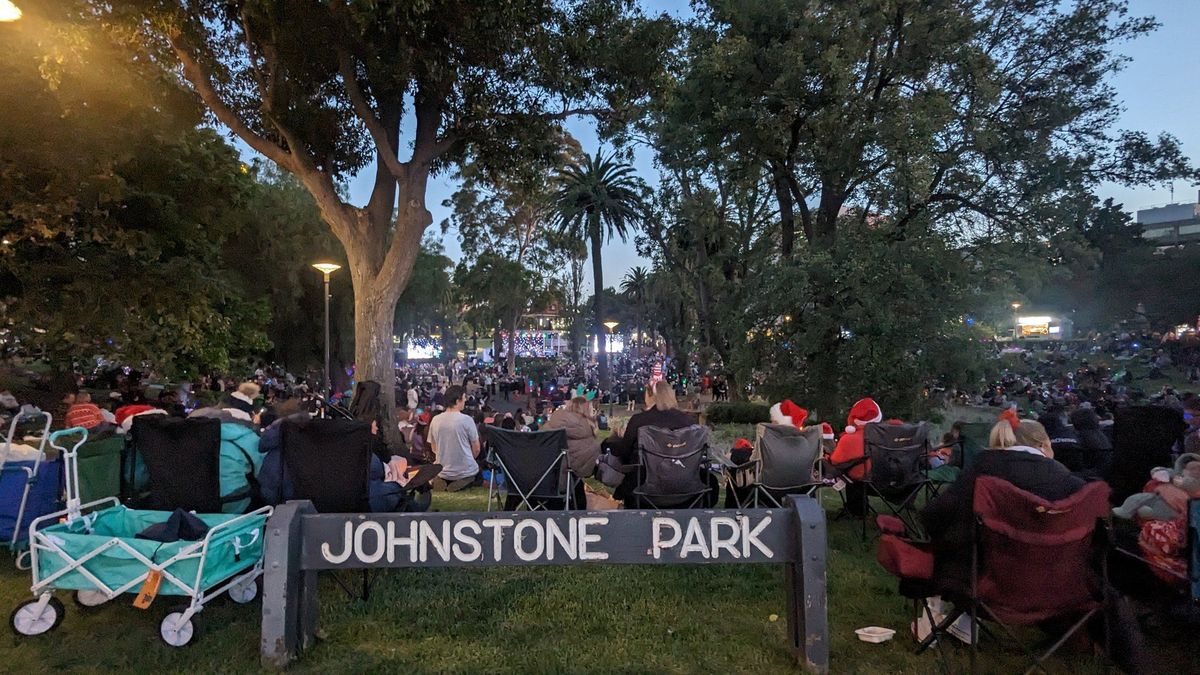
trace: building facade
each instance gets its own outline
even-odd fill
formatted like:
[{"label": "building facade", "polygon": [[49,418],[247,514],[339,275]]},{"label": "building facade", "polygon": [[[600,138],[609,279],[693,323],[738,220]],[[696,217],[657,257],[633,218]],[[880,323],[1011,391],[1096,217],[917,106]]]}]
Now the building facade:
[{"label": "building facade", "polygon": [[1200,241],[1200,203],[1191,203],[1187,204],[1173,204],[1140,210],[1136,214],[1136,222],[1143,227],[1143,237],[1152,241],[1158,246],[1169,246]]}]

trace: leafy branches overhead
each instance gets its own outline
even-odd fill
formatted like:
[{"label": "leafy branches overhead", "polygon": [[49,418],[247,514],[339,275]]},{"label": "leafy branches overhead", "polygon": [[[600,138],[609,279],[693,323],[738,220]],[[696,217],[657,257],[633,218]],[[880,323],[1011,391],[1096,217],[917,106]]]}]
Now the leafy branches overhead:
[{"label": "leafy branches overhead", "polygon": [[[689,280],[695,292],[700,343],[717,350],[728,372],[785,392],[789,386],[828,413],[863,394],[896,395],[895,404],[911,410],[913,385],[938,372],[946,356],[930,357],[937,347],[963,339],[959,316],[992,296],[1061,279],[1093,257],[1081,233],[1097,209],[1093,193],[1101,181],[1135,184],[1200,177],[1173,138],[1115,129],[1120,104],[1108,80],[1124,63],[1113,47],[1153,30],[1154,21],[1129,16],[1123,0],[1075,0],[1065,3],[1035,3],[1022,0],[836,3],[823,0],[708,0],[698,4],[672,83],[656,101],[645,125],[667,177],[643,245],[668,272]],[[750,198],[736,211],[731,196],[769,195],[774,209]],[[862,391],[870,383],[888,391]]]},{"label": "leafy branches overhead", "polygon": [[1123,64],[1111,46],[1151,31],[1154,21],[1126,16],[1126,3],[1115,0],[1078,0],[1067,4],[1018,2],[912,4],[898,1],[841,5],[813,0],[782,4],[765,1],[711,0],[691,31],[689,67],[665,110],[668,119],[694,130],[703,144],[753,156],[786,181],[790,189],[782,205],[796,207],[804,236],[814,247],[829,248],[846,205],[895,220],[898,236],[932,227],[964,240],[995,236],[1037,237],[1053,233],[1078,205],[1080,197],[1102,180],[1143,183],[1197,175],[1169,135],[1156,139],[1111,128],[1119,105],[1107,78]]}]

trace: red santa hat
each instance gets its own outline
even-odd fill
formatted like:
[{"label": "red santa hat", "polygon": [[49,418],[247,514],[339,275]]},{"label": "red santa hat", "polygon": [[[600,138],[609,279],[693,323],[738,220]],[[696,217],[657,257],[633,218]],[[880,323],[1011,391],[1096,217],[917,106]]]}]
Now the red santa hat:
[{"label": "red santa hat", "polygon": [[141,415],[154,414],[158,414],[167,415],[166,411],[144,404],[134,404],[118,408],[115,412],[115,422],[124,432],[128,432],[131,428],[133,418]]},{"label": "red santa hat", "polygon": [[834,432],[832,426],[827,422],[820,423],[822,438],[824,440],[834,440]]},{"label": "red santa hat", "polygon": [[880,422],[883,417],[882,411],[879,405],[871,398],[867,397],[859,400],[853,405],[848,414],[846,432],[851,433],[855,432],[857,428],[866,424]]},{"label": "red santa hat", "polygon": [[772,406],[770,410],[770,416],[772,423],[793,426],[798,429],[802,428],[809,414],[807,410],[797,405],[790,400],[785,400]]}]

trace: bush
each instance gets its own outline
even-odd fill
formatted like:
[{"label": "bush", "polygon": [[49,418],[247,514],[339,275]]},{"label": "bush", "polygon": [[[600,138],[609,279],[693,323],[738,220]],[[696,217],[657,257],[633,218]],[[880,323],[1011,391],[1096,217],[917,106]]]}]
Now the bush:
[{"label": "bush", "polygon": [[711,424],[756,424],[762,422],[770,422],[769,406],[754,403],[742,402],[710,404],[706,412],[706,423]]}]

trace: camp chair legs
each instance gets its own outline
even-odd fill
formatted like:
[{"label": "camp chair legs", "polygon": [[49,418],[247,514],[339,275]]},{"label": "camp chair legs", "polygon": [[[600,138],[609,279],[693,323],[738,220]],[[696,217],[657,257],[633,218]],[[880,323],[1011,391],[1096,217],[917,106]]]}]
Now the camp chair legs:
[{"label": "camp chair legs", "polygon": [[332,571],[332,577],[339,587],[352,599],[365,602],[369,599],[370,591],[376,581],[381,574],[381,570],[363,568],[361,576],[361,581],[360,590],[350,587],[355,583],[344,580],[340,574],[336,571]]},{"label": "camp chair legs", "polygon": [[[1010,641],[1016,643],[1032,663],[1024,672],[1027,675],[1036,671],[1048,672],[1042,664],[1051,657],[1098,613],[1102,611],[1102,607],[1097,607],[1087,611],[1056,639],[1040,654],[1026,646],[1008,625],[999,621],[994,621],[1007,635]],[[972,633],[970,661],[970,673],[978,673],[977,664],[978,648],[981,634],[991,635],[990,631],[980,623],[980,609],[990,612],[984,603],[974,603],[968,612],[957,611],[948,616],[943,625],[947,628],[964,613],[969,613],[972,623]],[[1107,654],[1110,646],[1109,629],[1106,618],[1105,629],[1105,653]],[[929,637],[933,637],[944,631],[938,630]]]},{"label": "camp chair legs", "polygon": [[866,482],[861,483],[862,533],[862,541],[867,541],[867,523],[871,516],[880,515],[879,511],[875,509],[870,500],[872,496],[877,497],[885,506],[891,514],[904,522],[906,531],[918,537],[922,535],[923,529],[916,513],[916,504],[918,496],[927,489],[928,483],[920,483],[909,487],[909,492],[897,503],[890,500],[871,484]]}]

